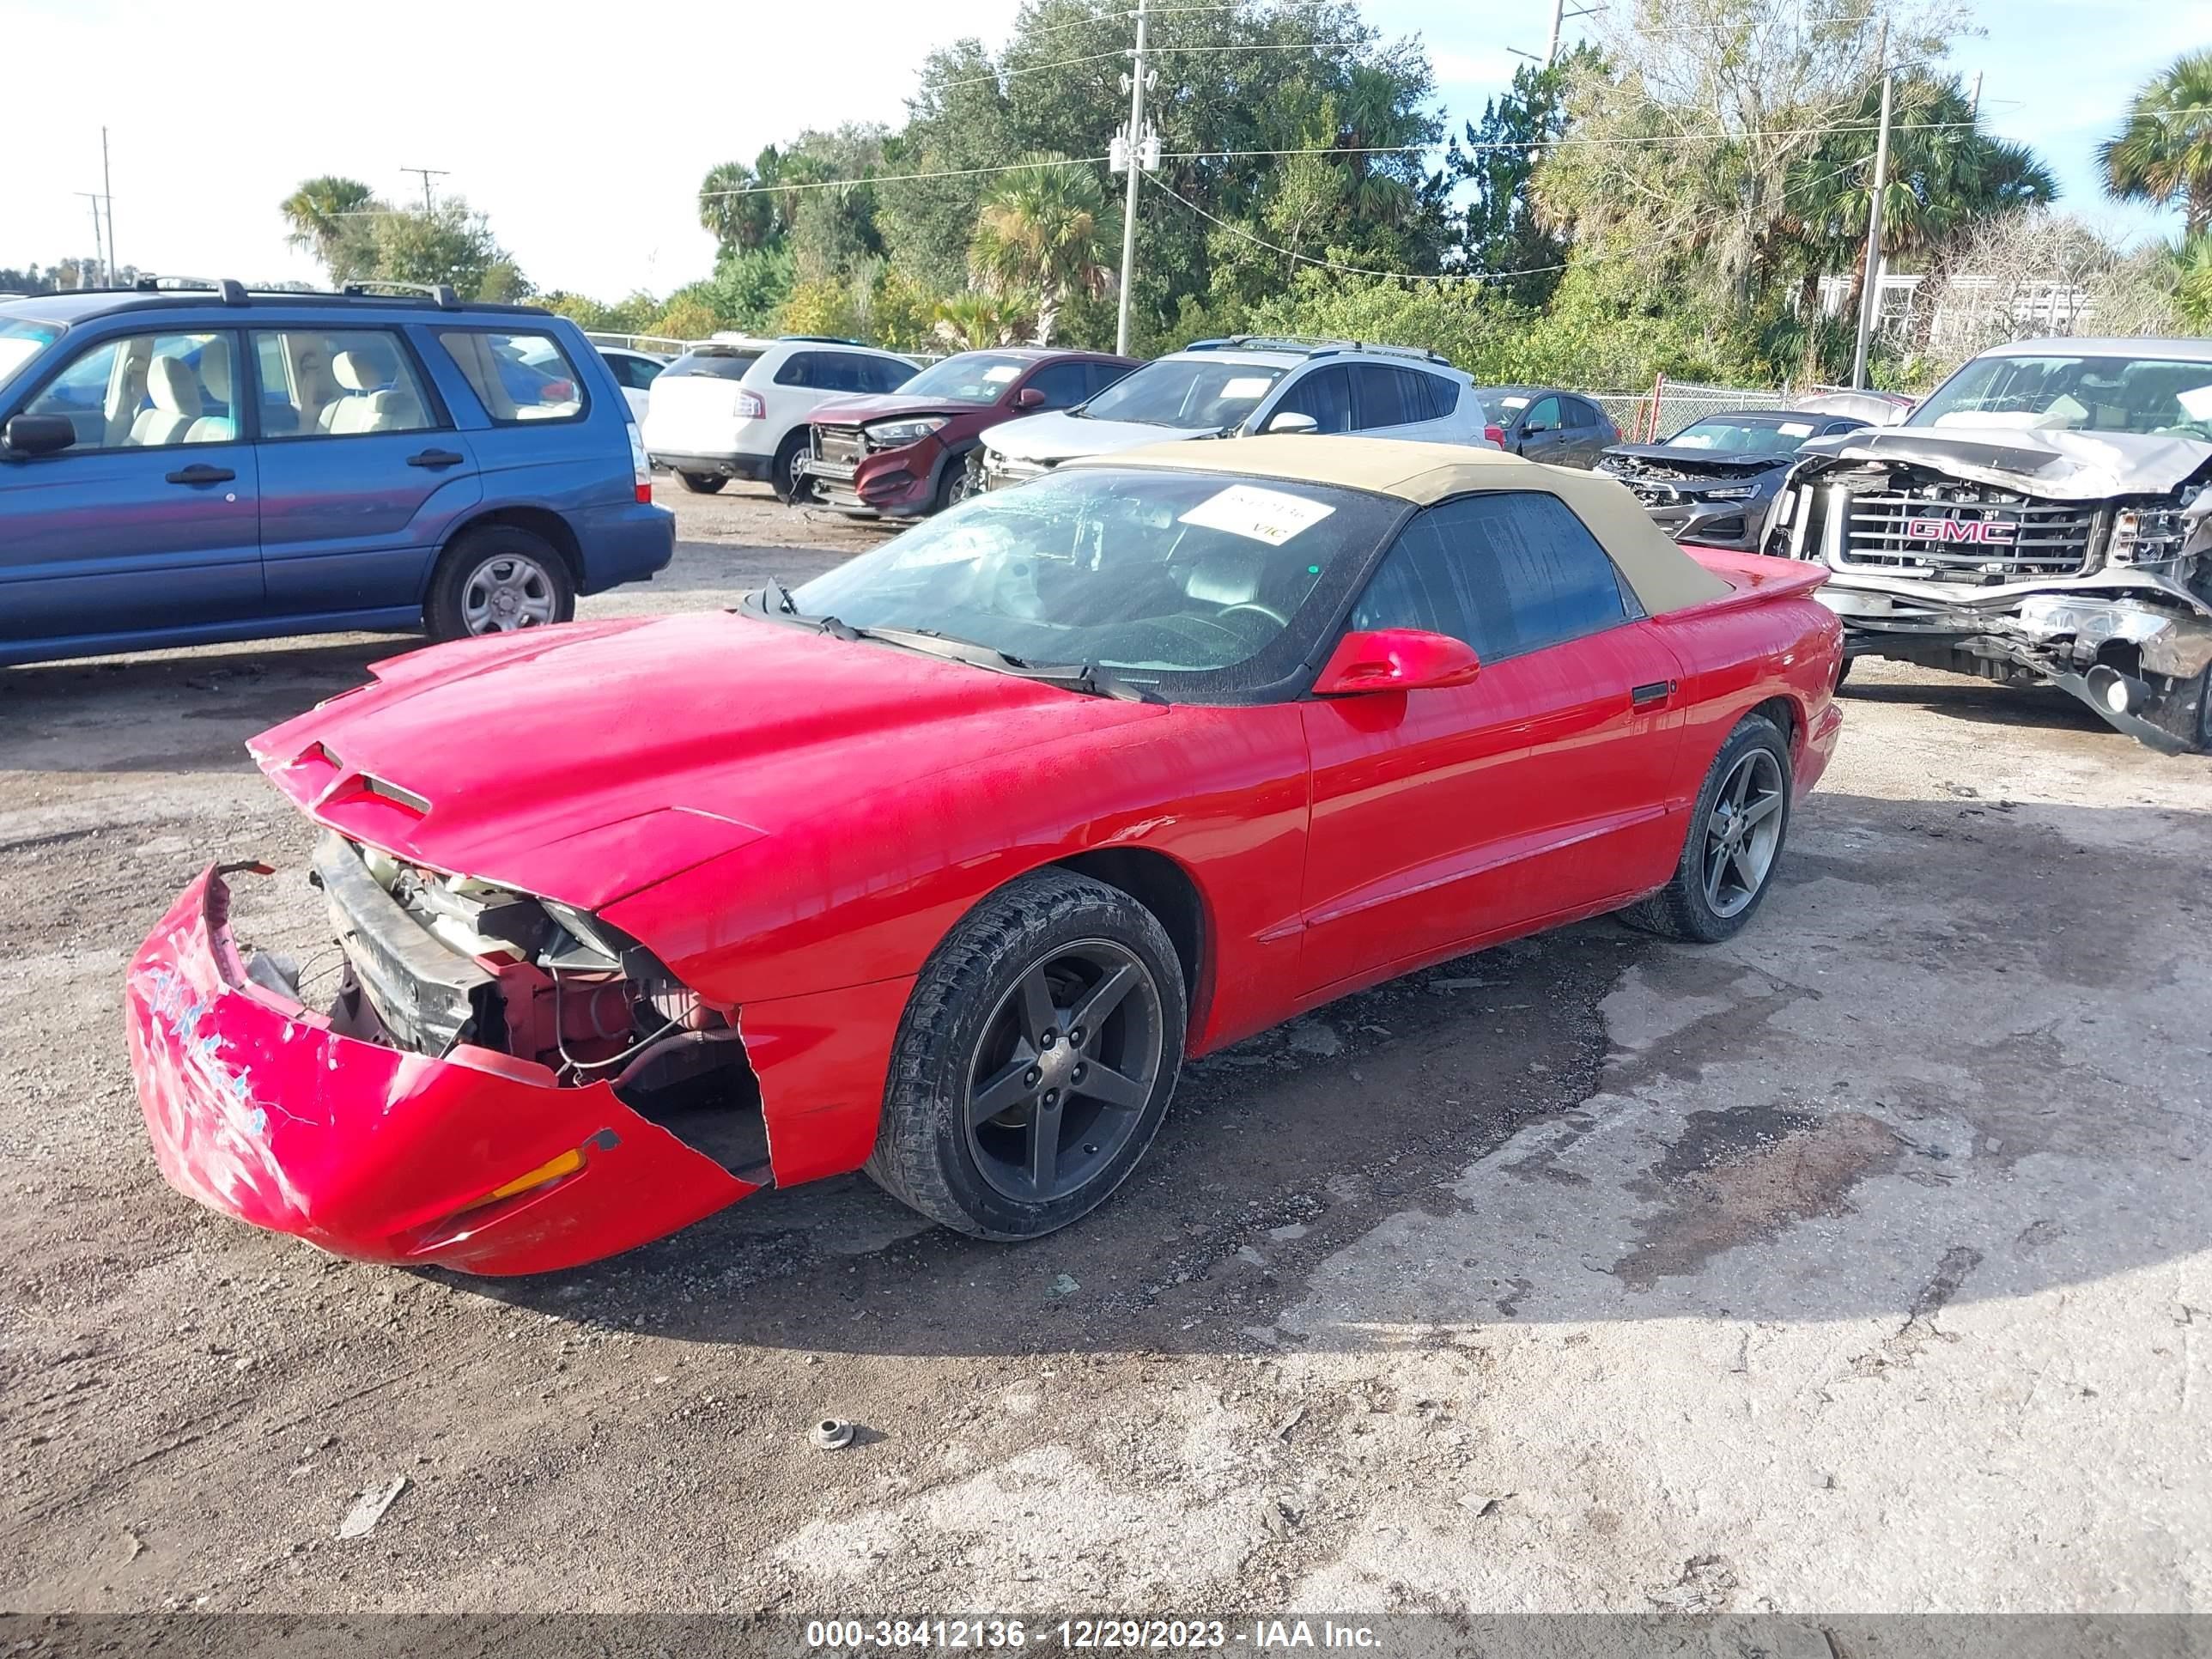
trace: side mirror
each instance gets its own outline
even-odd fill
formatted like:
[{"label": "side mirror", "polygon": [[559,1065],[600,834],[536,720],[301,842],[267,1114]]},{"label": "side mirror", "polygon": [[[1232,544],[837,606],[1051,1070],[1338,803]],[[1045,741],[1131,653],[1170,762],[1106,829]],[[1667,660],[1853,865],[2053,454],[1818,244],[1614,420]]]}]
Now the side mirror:
[{"label": "side mirror", "polygon": [[1281,410],[1271,416],[1262,429],[1267,433],[1313,433],[1318,430],[1318,422],[1310,415],[1297,410]]},{"label": "side mirror", "polygon": [[1480,673],[1480,660],[1473,648],[1456,638],[1422,629],[1397,628],[1346,633],[1318,676],[1314,689],[1316,695],[1334,696],[1448,687],[1470,684]]},{"label": "side mirror", "polygon": [[76,429],[70,420],[65,416],[27,414],[12,416],[0,430],[0,446],[12,455],[29,457],[52,453],[70,447],[76,441]]},{"label": "side mirror", "polygon": [[1034,409],[1042,405],[1046,400],[1045,393],[1038,387],[1032,386],[1022,387],[1016,394],[1014,401],[1016,408]]}]

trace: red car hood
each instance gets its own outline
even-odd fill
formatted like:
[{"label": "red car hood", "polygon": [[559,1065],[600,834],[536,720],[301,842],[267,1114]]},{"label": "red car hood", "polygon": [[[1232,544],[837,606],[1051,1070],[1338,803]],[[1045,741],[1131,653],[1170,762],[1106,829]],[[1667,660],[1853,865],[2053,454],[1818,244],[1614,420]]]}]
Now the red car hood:
[{"label": "red car hood", "polygon": [[893,394],[842,399],[834,404],[817,409],[810,418],[814,423],[857,426],[890,417],[936,414],[951,416],[1001,412],[996,405]]},{"label": "red car hood", "polygon": [[374,681],[258,736],[248,745],[266,775],[318,822],[416,862],[593,909],[864,793],[894,808],[906,784],[990,753],[1073,738],[1166,712],[1160,708],[1094,697],[880,645],[840,641],[798,628],[720,611],[572,625],[432,647],[374,666]]}]

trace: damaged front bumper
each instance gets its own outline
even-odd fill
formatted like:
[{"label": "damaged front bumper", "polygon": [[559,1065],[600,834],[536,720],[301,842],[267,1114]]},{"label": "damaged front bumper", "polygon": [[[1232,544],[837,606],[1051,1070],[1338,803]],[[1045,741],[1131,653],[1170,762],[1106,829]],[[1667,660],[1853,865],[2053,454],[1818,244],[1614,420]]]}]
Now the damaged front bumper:
[{"label": "damaged front bumper", "polygon": [[1846,651],[1957,667],[1959,658],[2000,679],[2057,686],[2086,703],[2117,729],[2165,752],[2212,752],[2212,608],[2181,583],[2143,571],[2110,570],[2045,584],[2011,584],[1966,593],[1950,585],[1852,573],[1834,574],[1815,597],[1836,611],[1846,627]]},{"label": "damaged front bumper", "polygon": [[568,1267],[639,1245],[690,1224],[758,1188],[627,1105],[607,1079],[564,1086],[545,1066],[464,1042],[435,1057],[347,1035],[244,964],[228,928],[228,890],[212,866],[182,893],[135,957],[126,979],[126,1030],[140,1100],[162,1173],[178,1190],[226,1214],[354,1258],[509,1275]]}]

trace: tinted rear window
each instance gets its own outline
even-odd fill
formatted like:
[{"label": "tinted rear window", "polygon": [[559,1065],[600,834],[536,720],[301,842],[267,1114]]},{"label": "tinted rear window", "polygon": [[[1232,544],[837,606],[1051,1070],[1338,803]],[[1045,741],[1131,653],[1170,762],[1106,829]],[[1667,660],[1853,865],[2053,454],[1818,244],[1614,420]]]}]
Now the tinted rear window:
[{"label": "tinted rear window", "polygon": [[732,380],[740,380],[761,356],[759,352],[715,351],[688,353],[676,359],[661,372],[665,377],[699,376]]}]

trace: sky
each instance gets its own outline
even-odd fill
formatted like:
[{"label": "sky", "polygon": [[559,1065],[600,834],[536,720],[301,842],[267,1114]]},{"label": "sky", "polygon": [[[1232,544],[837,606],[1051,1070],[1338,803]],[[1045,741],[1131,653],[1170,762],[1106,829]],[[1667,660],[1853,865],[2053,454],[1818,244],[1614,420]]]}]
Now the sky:
[{"label": "sky", "polygon": [[[422,182],[406,167],[442,168],[433,186],[466,197],[538,285],[615,298],[641,288],[659,295],[708,273],[714,246],[697,225],[693,196],[703,171],[811,127],[861,119],[899,123],[924,54],[960,33],[1003,42],[1019,0],[842,0],[830,27],[809,8],[748,0],[646,0],[620,9],[571,0],[541,0],[527,9],[485,0],[440,0],[433,31],[413,12],[343,8],[304,0],[233,0],[200,52],[157,44],[183,15],[174,6],[127,0],[0,0],[12,161],[0,173],[0,266],[52,263],[91,247],[91,206],[81,193],[101,189],[101,124],[109,132],[116,252],[121,262],[174,274],[318,280],[313,262],[287,247],[276,204],[303,178],[327,173],[357,177],[395,200],[419,201]],[[2063,204],[2128,238],[2174,234],[2179,217],[2115,206],[2097,191],[2094,155],[2141,83],[2184,51],[2212,44],[2212,0],[1971,0],[1978,33],[1958,42],[1952,64],[1984,76],[1984,107],[1994,131],[2034,144],[2060,178]],[[1541,53],[1549,13],[1540,0],[1485,8],[1458,0],[1364,0],[1364,15],[1387,35],[1422,37],[1453,131],[1509,82],[1519,52]],[[178,76],[191,77],[193,96],[176,97]]]}]

